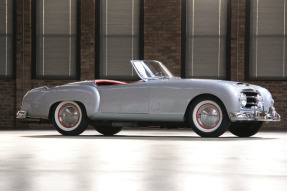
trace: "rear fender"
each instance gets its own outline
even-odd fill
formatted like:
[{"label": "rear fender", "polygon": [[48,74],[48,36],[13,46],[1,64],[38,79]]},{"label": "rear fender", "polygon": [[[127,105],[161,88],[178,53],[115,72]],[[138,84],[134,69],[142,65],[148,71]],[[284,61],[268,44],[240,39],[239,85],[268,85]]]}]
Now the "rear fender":
[{"label": "rear fender", "polygon": [[57,87],[49,89],[41,88],[32,90],[27,93],[23,99],[21,110],[28,111],[27,116],[33,118],[48,118],[50,110],[53,104],[64,101],[74,101],[82,103],[86,110],[88,118],[98,111],[100,103],[100,96],[98,91],[96,87],[90,86],[85,86],[73,86]]}]

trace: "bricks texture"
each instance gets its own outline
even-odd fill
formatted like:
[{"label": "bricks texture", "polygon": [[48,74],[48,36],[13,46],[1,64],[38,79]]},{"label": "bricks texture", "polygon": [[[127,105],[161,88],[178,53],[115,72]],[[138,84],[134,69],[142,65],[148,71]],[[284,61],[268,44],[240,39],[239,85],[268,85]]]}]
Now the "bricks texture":
[{"label": "bricks texture", "polygon": [[81,4],[81,80],[90,80],[95,78],[95,0],[83,0]]},{"label": "bricks texture", "polygon": [[180,76],[181,60],[181,0],[145,0],[144,3],[144,59],[158,60],[162,61],[176,76]]},{"label": "bricks texture", "polygon": [[[17,45],[16,52],[16,78],[8,80],[0,79],[0,129],[26,128],[53,127],[50,125],[40,125],[19,124],[15,119],[16,111],[20,109],[22,99],[26,92],[31,89],[42,86],[46,86],[50,87],[67,83],[73,80],[37,80],[31,78],[32,58],[32,41],[31,0],[24,0],[22,1],[17,1],[17,26],[16,41]],[[181,16],[182,0],[144,0],[144,59],[155,59],[164,62],[176,76],[181,76]],[[95,49],[96,31],[98,26],[95,25],[95,6],[99,0],[81,0],[81,43],[80,47],[81,51],[80,68],[81,80],[95,79]],[[245,81],[244,73],[245,67],[245,51],[245,20],[246,0],[231,0],[231,70],[230,72],[232,81]],[[272,93],[277,111],[282,115],[282,122],[276,123],[268,123],[263,127],[272,127],[287,128],[286,124],[287,108],[287,81],[247,81],[247,82],[265,87]]]},{"label": "bricks texture", "polygon": [[0,124],[0,128],[6,129],[10,129],[14,128],[15,124],[15,115],[16,117],[15,108],[15,80],[6,80],[0,79]]}]

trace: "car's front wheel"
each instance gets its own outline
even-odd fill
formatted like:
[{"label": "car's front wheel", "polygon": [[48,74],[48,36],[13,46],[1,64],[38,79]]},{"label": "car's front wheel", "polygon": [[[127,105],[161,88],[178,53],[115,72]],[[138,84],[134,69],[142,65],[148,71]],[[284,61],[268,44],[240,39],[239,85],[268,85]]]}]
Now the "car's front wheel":
[{"label": "car's front wheel", "polygon": [[256,121],[254,122],[232,122],[229,128],[229,131],[233,134],[239,137],[249,137],[254,135],[260,130],[263,125],[264,122]]},{"label": "car's front wheel", "polygon": [[123,127],[119,127],[107,126],[94,126],[95,130],[96,130],[100,133],[106,136],[110,136],[114,135],[118,133],[122,130]]},{"label": "car's front wheel", "polygon": [[221,101],[216,98],[212,96],[202,96],[193,101],[189,108],[188,115],[188,120],[189,124],[195,132],[196,133],[202,137],[218,137],[222,135],[228,128],[230,124],[230,121],[224,106],[221,102]]},{"label": "car's front wheel", "polygon": [[56,106],[54,110],[53,121],[53,123],[57,131],[63,135],[70,136],[74,136],[78,135],[82,133],[87,129],[88,125],[88,120],[85,109],[82,105],[76,102],[72,101],[63,101]]}]

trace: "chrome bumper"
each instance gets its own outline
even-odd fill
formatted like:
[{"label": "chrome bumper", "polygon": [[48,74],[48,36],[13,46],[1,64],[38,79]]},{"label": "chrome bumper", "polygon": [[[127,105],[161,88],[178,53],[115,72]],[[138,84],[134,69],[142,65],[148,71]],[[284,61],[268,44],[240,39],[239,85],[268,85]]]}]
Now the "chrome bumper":
[{"label": "chrome bumper", "polygon": [[281,116],[276,112],[274,107],[270,107],[269,110],[268,114],[264,111],[259,111],[258,107],[252,107],[250,112],[232,112],[230,113],[230,117],[231,121],[235,122],[236,121],[264,121],[268,122],[273,121],[281,121]]},{"label": "chrome bumper", "polygon": [[18,119],[25,119],[27,114],[27,111],[21,111],[21,110],[17,112],[16,117]]}]

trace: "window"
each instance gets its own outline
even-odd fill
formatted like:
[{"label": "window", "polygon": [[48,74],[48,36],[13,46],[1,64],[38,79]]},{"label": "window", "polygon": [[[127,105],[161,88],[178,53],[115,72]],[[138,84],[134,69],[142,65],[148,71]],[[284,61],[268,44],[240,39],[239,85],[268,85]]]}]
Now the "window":
[{"label": "window", "polygon": [[201,78],[224,79],[230,78],[227,75],[228,70],[227,69],[230,53],[226,50],[229,50],[229,29],[230,21],[227,20],[230,18],[230,4],[229,0],[185,0],[183,4],[182,19],[183,23],[182,50],[182,60],[183,64],[182,69],[183,69],[182,73],[183,77],[192,78]]},{"label": "window", "polygon": [[13,23],[13,7],[14,1],[10,0],[0,0],[0,78],[11,78],[13,75],[13,69],[14,61],[13,56],[14,52],[13,33],[14,28]]},{"label": "window", "polygon": [[100,34],[99,45],[100,43],[99,52],[99,69],[98,73],[100,78],[119,79],[127,79],[127,80],[135,78],[137,76],[130,63],[130,60],[136,59],[140,59],[140,36],[141,30],[140,24],[141,0],[101,0],[99,4],[100,12]]},{"label": "window", "polygon": [[33,7],[34,31],[34,51],[33,55],[34,63],[34,70],[35,78],[52,79],[74,79],[78,78],[79,70],[78,71],[79,59],[79,33],[79,11],[80,1],[76,0],[68,0],[64,1],[54,0],[34,0],[33,4],[34,8]]},{"label": "window", "polygon": [[247,45],[246,53],[248,61],[247,72],[247,77],[251,80],[287,80],[286,49],[286,0],[249,0],[250,6],[249,11],[250,11],[247,15],[247,27],[246,25],[247,33]]}]

